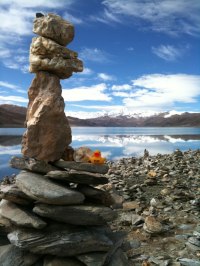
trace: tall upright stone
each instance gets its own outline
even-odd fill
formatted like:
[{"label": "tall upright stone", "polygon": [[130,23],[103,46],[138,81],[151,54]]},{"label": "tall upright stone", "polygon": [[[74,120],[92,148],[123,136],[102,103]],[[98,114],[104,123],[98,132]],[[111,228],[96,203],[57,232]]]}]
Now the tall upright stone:
[{"label": "tall upright stone", "polygon": [[69,44],[73,39],[74,35],[74,27],[70,22],[63,20],[60,16],[53,14],[47,14],[47,15],[39,17],[34,20],[33,32],[41,36],[33,38],[30,50],[30,67],[29,69],[31,73],[36,73],[28,92],[29,100],[26,119],[26,125],[27,129],[22,138],[22,152],[24,156],[29,157],[48,162],[58,160],[61,158],[65,149],[71,142],[71,130],[66,116],[64,110],[65,106],[63,97],[61,96],[62,90],[60,83],[60,79],[65,79],[70,77],[75,72],[81,72],[83,69],[83,64],[77,57],[77,53],[66,48],[65,45]]}]

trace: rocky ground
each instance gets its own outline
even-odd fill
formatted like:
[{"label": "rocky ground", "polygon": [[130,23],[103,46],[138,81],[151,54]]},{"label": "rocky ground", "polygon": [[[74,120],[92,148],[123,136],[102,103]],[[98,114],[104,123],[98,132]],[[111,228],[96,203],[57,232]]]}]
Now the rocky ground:
[{"label": "rocky ground", "polygon": [[[118,212],[118,218],[113,221],[110,225],[113,231],[121,231],[125,232],[125,238],[122,247],[128,258],[131,266],[147,266],[151,265],[168,266],[166,265],[179,266],[183,265],[190,266],[200,266],[200,150],[183,152],[177,150],[171,154],[151,156],[146,150],[143,157],[137,158],[124,158],[116,162],[108,162],[109,170],[106,175],[109,179],[110,183],[105,185],[101,185],[101,189],[107,190],[116,196],[112,207]],[[5,178],[4,183],[9,182]]]},{"label": "rocky ground", "polygon": [[193,266],[200,265],[200,150],[183,152],[177,149],[174,153],[164,155],[150,156],[146,150],[142,158],[124,158],[117,162],[109,162],[110,169],[107,175],[119,194],[125,199],[122,209],[118,208],[118,218],[112,225],[114,230],[123,230],[128,233],[124,244],[124,248],[128,257],[131,265],[137,266],[141,265],[145,266],[150,265],[171,265],[176,266],[180,265]]}]

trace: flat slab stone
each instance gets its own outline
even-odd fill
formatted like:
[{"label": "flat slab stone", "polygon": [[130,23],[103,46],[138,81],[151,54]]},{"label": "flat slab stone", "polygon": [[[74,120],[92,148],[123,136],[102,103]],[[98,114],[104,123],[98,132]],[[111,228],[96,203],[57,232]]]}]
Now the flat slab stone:
[{"label": "flat slab stone", "polygon": [[30,212],[26,210],[21,209],[15,204],[9,201],[5,200],[1,200],[0,205],[0,214],[4,217],[11,221],[11,223],[12,223],[19,226],[34,228],[39,229],[43,228],[46,226],[46,222],[45,222],[33,213]]},{"label": "flat slab stone", "polygon": [[28,205],[33,201],[30,198],[17,187],[16,184],[10,184],[8,185],[1,185],[0,188],[0,197],[1,199],[5,199],[18,204],[24,205]]},{"label": "flat slab stone", "polygon": [[0,246],[0,265],[3,266],[32,266],[38,260],[40,256],[39,256],[35,254],[31,254],[30,252],[22,250],[17,247],[14,246],[10,244],[8,245]]},{"label": "flat slab stone", "polygon": [[46,173],[50,171],[57,170],[57,168],[56,167],[49,164],[44,161],[40,161],[33,158],[28,158],[13,156],[10,161],[10,165],[11,167],[23,170],[29,170],[33,172],[46,174]]},{"label": "flat slab stone", "polygon": [[79,184],[77,187],[77,190],[83,194],[86,198],[86,200],[89,200],[91,202],[102,204],[106,206],[111,206],[113,202],[112,201],[110,194],[106,191],[104,191],[100,189],[95,188],[91,186],[83,184]]},{"label": "flat slab stone", "polygon": [[62,258],[50,256],[46,256],[44,260],[44,262],[43,266],[85,266],[85,264],[84,264],[80,261],[79,261],[75,258]]},{"label": "flat slab stone", "polygon": [[103,266],[106,260],[107,254],[108,253],[102,252],[94,252],[90,253],[84,254],[77,256],[78,259],[84,263],[84,265],[91,266]]},{"label": "flat slab stone", "polygon": [[76,225],[101,225],[113,220],[115,217],[116,219],[116,213],[111,209],[107,207],[100,207],[89,205],[84,205],[62,206],[52,206],[44,204],[38,204],[33,208],[33,212],[34,212],[41,216],[50,218],[56,221],[63,222]]},{"label": "flat slab stone", "polygon": [[60,160],[53,163],[53,164],[58,167],[65,169],[72,169],[80,171],[84,171],[94,173],[106,174],[108,172],[109,168],[107,164],[103,164],[99,165],[90,163],[85,163],[70,161],[64,161]]},{"label": "flat slab stone", "polygon": [[128,259],[123,251],[119,248],[120,249],[117,249],[115,253],[113,255],[110,261],[107,265],[110,266],[130,266]]},{"label": "flat slab stone", "polygon": [[11,227],[12,225],[12,224],[9,219],[6,218],[0,214],[0,228],[5,229],[6,231],[6,229]]},{"label": "flat slab stone", "polygon": [[91,184],[95,185],[104,184],[108,183],[108,179],[104,176],[101,174],[96,173],[98,174],[83,171],[79,171],[71,169],[72,170],[65,171],[61,171],[57,170],[48,172],[45,176],[50,178],[55,179],[62,180],[68,182],[82,184]]},{"label": "flat slab stone", "polygon": [[111,240],[104,234],[93,228],[75,227],[64,226],[60,225],[57,229],[49,227],[49,228],[43,230],[25,229],[18,229],[8,234],[8,238],[12,244],[20,248],[29,250],[34,253],[43,254],[47,254],[54,255],[62,257],[69,256],[74,256],[90,252],[99,251],[107,251],[111,248],[113,244]]},{"label": "flat slab stone", "polygon": [[49,204],[62,205],[78,204],[83,202],[85,197],[84,196],[84,195],[77,191],[70,189],[58,184],[56,184],[52,181],[39,174],[23,171],[17,175],[16,179],[16,183],[19,188],[27,195],[31,198],[40,202]]}]

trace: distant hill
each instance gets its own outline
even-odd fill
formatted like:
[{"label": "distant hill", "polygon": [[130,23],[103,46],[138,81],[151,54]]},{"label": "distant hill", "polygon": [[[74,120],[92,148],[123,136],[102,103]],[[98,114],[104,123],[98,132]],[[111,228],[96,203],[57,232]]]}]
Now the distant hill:
[{"label": "distant hill", "polygon": [[[146,117],[144,116],[132,115],[134,116],[128,115],[114,115],[116,116],[106,115],[95,118],[85,119],[81,119],[69,116],[68,119],[71,126],[87,126],[96,127],[100,126],[105,127],[178,127],[176,126],[185,127],[200,127],[200,113],[190,113],[186,112],[181,114],[175,114],[170,116],[169,113],[161,113]],[[0,106],[0,127],[24,127],[24,123],[26,114],[26,108],[18,106],[5,104]]]},{"label": "distant hill", "polygon": [[0,127],[8,128],[11,127],[16,128],[20,127],[24,127],[24,125],[26,114],[26,109],[27,108],[14,105],[5,104],[1,105],[0,106]]}]

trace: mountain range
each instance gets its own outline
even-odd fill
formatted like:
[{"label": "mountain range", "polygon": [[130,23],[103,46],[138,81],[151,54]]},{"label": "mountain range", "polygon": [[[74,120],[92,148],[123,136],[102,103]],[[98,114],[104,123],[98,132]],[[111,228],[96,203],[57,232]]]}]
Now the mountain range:
[{"label": "mountain range", "polygon": [[[81,119],[79,118],[68,116],[68,119],[71,126],[80,126],[103,127],[200,127],[200,113],[189,113],[187,112],[179,114],[171,114],[171,116],[169,112],[165,112],[161,113],[157,113],[150,116],[142,116],[142,114],[138,115],[126,115],[120,114],[110,115],[108,114],[94,118]],[[26,115],[26,108],[14,105],[4,104],[0,106],[0,127],[7,128],[24,127],[24,123]]]}]

